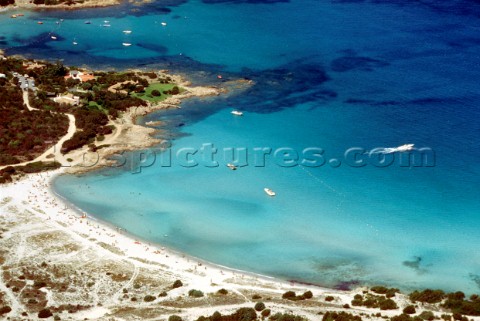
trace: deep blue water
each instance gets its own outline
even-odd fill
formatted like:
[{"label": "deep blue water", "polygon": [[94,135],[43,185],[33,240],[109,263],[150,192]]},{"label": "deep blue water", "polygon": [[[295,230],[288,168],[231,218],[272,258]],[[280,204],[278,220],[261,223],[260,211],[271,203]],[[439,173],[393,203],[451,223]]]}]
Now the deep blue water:
[{"label": "deep blue water", "polygon": [[[141,121],[164,119],[168,131],[159,135],[173,141],[172,154],[185,147],[198,148],[209,142],[219,149],[219,167],[209,167],[197,153],[198,167],[183,167],[175,158],[171,167],[163,166],[160,154],[153,165],[134,175],[129,167],[108,170],[79,177],[63,176],[54,183],[57,191],[79,207],[138,236],[219,264],[289,279],[294,279],[335,287],[380,283],[408,288],[434,287],[477,292],[480,285],[480,255],[476,248],[480,238],[479,168],[480,98],[479,86],[480,10],[474,1],[417,2],[413,1],[306,1],[174,1],[162,7],[155,2],[147,6],[85,10],[72,12],[56,11],[29,13],[22,19],[9,19],[7,14],[0,16],[1,47],[10,52],[41,58],[62,59],[69,64],[117,68],[133,67],[164,68],[190,75],[196,84],[222,84],[215,76],[222,73],[224,79],[248,78],[256,82],[249,90],[220,97],[183,102],[182,109],[153,113]],[[319,167],[279,167],[278,158],[268,155],[265,167],[257,167],[252,154],[248,165],[232,172],[224,164],[223,147],[253,147],[290,148],[300,152],[309,147],[323,148],[326,165]],[[432,149],[435,155],[434,166],[400,166],[400,153],[390,167],[377,167],[371,163],[359,168],[346,165],[342,154],[351,147],[394,147],[407,143]],[[262,188],[269,187],[277,192],[276,198],[267,197]],[[244,117],[233,117],[229,112],[234,108],[244,110]],[[334,168],[327,161],[340,158],[342,165]],[[50,32],[58,36],[58,41],[51,41]],[[125,48],[120,43],[131,42],[134,46]],[[107,19],[112,27],[100,27]],[[127,36],[121,32],[127,28],[133,32]]]}]

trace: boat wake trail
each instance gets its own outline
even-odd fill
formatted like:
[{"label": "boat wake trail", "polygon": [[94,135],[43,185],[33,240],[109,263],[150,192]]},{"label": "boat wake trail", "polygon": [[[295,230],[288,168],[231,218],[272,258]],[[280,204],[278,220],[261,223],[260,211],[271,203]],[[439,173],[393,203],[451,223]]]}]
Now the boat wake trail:
[{"label": "boat wake trail", "polygon": [[385,148],[376,150],[374,153],[378,153],[387,154],[398,152],[403,152],[410,151],[414,149],[414,144],[405,144],[400,146],[391,148]]}]

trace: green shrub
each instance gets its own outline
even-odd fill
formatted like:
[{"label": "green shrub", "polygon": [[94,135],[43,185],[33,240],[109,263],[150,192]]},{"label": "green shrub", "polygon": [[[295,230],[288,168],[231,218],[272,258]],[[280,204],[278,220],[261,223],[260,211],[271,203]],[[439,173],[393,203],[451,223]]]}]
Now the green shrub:
[{"label": "green shrub", "polygon": [[264,309],[261,313],[262,317],[266,317],[270,316],[271,312],[271,310],[269,309]]},{"label": "green shrub", "polygon": [[257,302],[254,307],[255,310],[260,312],[261,311],[265,309],[266,308],[264,303],[262,302]]},{"label": "green shrub", "polygon": [[147,302],[151,302],[155,300],[156,298],[154,296],[150,295],[146,295],[144,298],[144,301]]},{"label": "green shrub", "polygon": [[212,315],[210,319],[210,321],[222,321],[222,315],[217,311],[215,311]]},{"label": "green shrub", "polygon": [[371,291],[378,294],[382,294],[386,296],[388,298],[394,297],[395,295],[395,293],[399,292],[399,289],[395,288],[389,288],[382,286],[375,286],[371,288]]},{"label": "green shrub", "polygon": [[263,298],[259,295],[257,293],[256,295],[255,293],[252,297],[253,300],[258,300]]},{"label": "green shrub", "polygon": [[417,302],[417,301],[425,303],[437,303],[442,301],[445,297],[445,293],[441,290],[435,290],[427,289],[420,292],[419,291],[415,291],[410,294],[409,297],[412,302]]},{"label": "green shrub", "polygon": [[305,321],[308,320],[303,317],[291,314],[285,313],[286,314],[281,313],[277,313],[277,314],[270,316],[269,320],[276,321]]},{"label": "green shrub", "polygon": [[227,290],[222,288],[223,289],[218,290],[217,293],[220,294],[224,295],[228,294],[228,291]]},{"label": "green shrub", "polygon": [[423,311],[419,316],[420,318],[424,320],[428,320],[430,321],[435,319],[435,314],[434,316],[433,312],[429,311]]},{"label": "green shrub", "polygon": [[330,302],[334,300],[334,297],[332,296],[327,296],[325,299],[325,301]]},{"label": "green shrub", "polygon": [[408,314],[415,314],[416,312],[416,310],[414,306],[412,305],[410,305],[408,306],[403,309],[403,313]]},{"label": "green shrub", "polygon": [[292,291],[289,291],[285,292],[282,296],[283,299],[294,300],[296,299],[296,293]]},{"label": "green shrub", "polygon": [[5,307],[1,307],[0,310],[0,316],[4,314],[6,314],[12,311],[11,307],[9,306],[3,306]]},{"label": "green shrub", "polygon": [[180,316],[176,315],[171,315],[170,317],[169,315],[168,321],[182,321],[182,318]]},{"label": "green shrub", "polygon": [[166,297],[168,295],[167,292],[164,291],[162,292],[157,296],[162,297]]},{"label": "green shrub", "polygon": [[324,316],[323,317],[322,321],[360,321],[363,319],[359,316],[356,316],[352,314],[344,312],[326,312]]},{"label": "green shrub", "polygon": [[379,300],[378,302],[379,308],[382,310],[391,310],[399,308],[398,307],[394,300],[388,299],[384,299],[386,300]]},{"label": "green shrub", "polygon": [[447,298],[442,306],[443,307],[450,310],[454,313],[458,313],[458,314],[478,316],[480,315],[480,301],[476,295],[472,295],[469,300],[465,300],[465,296],[463,292],[457,292],[453,293],[447,294]]},{"label": "green shrub", "polygon": [[308,291],[304,292],[303,296],[305,299],[309,299],[313,298],[313,293],[311,291]]},{"label": "green shrub", "polygon": [[156,97],[161,96],[161,92],[159,90],[155,89],[153,91],[152,89],[151,95]]},{"label": "green shrub", "polygon": [[203,297],[204,295],[204,293],[203,292],[199,290],[191,289],[188,293],[189,296],[191,297],[200,298],[198,297]]},{"label": "green shrub", "polygon": [[52,312],[48,309],[42,309],[42,310],[38,312],[38,318],[49,318],[49,317],[53,316]]},{"label": "green shrub", "polygon": [[257,315],[254,309],[252,308],[239,308],[235,313],[231,315],[232,320],[248,321],[252,321],[257,319]]},{"label": "green shrub", "polygon": [[462,316],[463,317],[460,313],[453,313],[452,316],[454,320],[462,320]]},{"label": "green shrub", "polygon": [[400,314],[402,315],[395,316],[391,318],[391,321],[411,321],[413,320],[412,317],[407,314]]},{"label": "green shrub", "polygon": [[183,286],[183,284],[181,280],[177,280],[173,283],[172,288],[178,288]]}]

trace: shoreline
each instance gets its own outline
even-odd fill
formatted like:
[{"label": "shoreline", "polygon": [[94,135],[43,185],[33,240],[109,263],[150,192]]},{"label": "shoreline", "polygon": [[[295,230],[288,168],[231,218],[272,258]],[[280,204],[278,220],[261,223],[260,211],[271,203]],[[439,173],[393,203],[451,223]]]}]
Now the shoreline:
[{"label": "shoreline", "polygon": [[[81,218],[78,212],[55,193],[52,184],[53,180],[59,175],[66,174],[63,169],[53,171],[28,175],[21,180],[0,186],[2,210],[9,204],[10,209],[8,216],[10,220],[15,219],[12,208],[16,207],[19,211],[26,210],[34,221],[39,220],[50,233],[63,232],[77,243],[95,248],[99,258],[104,249],[122,260],[130,260],[137,261],[141,265],[155,266],[167,274],[172,274],[184,283],[188,284],[188,289],[197,289],[207,293],[215,292],[222,288],[232,291],[236,288],[246,289],[254,292],[258,289],[262,289],[280,294],[289,291],[303,292],[309,290],[317,297],[329,295],[334,295],[344,299],[345,303],[352,299],[354,291],[348,292],[289,282],[272,277],[239,270],[213,263],[178,252],[162,245],[145,242],[128,233],[122,232],[110,225],[92,216]],[[27,231],[33,222],[20,222]],[[111,310],[105,307],[105,315],[96,317],[110,316]],[[41,257],[44,262],[54,261],[48,257]],[[1,219],[5,219],[7,215],[2,211]],[[186,315],[192,316],[191,311]],[[3,281],[0,275],[0,284]]]},{"label": "shoreline", "polygon": [[93,8],[98,8],[109,7],[119,5],[123,2],[120,0],[88,0],[84,2],[76,2],[72,5],[68,5],[64,3],[53,5],[43,5],[45,4],[37,5],[33,4],[26,0],[16,0],[15,4],[7,6],[4,9],[0,10],[0,12],[4,12],[18,10],[57,10],[61,9],[66,10],[73,10]]},{"label": "shoreline", "polygon": [[141,117],[156,111],[173,108],[181,108],[180,105],[184,99],[217,96],[227,91],[223,88],[198,86],[192,87],[190,82],[177,75],[170,74],[164,71],[159,71],[163,74],[172,78],[177,85],[186,90],[182,93],[168,98],[163,101],[156,103],[150,103],[145,107],[131,107],[121,114],[121,116],[114,120],[110,120],[108,124],[115,127],[112,133],[108,135],[101,141],[95,141],[94,144],[97,150],[92,151],[87,145],[63,155],[64,159],[72,159],[66,166],[66,172],[70,174],[77,174],[92,171],[106,167],[115,166],[116,162],[108,158],[115,154],[125,152],[139,150],[152,147],[160,144],[163,141],[153,136],[162,130],[137,124],[137,118]]},{"label": "shoreline", "polygon": [[194,261],[203,265],[204,266],[221,271],[226,271],[232,273],[236,273],[265,281],[266,282],[272,281],[281,283],[287,285],[294,283],[311,288],[313,288],[328,291],[335,291],[337,290],[305,282],[290,280],[283,280],[277,277],[260,274],[253,272],[237,269],[205,260],[182,252],[161,244],[148,241],[139,236],[135,236],[126,230],[108,222],[100,219],[91,213],[85,212],[69,201],[60,195],[54,190],[53,181],[61,175],[69,175],[71,174],[59,172],[52,176],[49,181],[49,193],[60,202],[67,207],[73,212],[80,216],[84,213],[86,215],[85,219],[90,220],[121,235],[134,242],[138,241],[143,244],[147,244],[148,246],[158,250],[162,249],[165,253],[175,257]]}]

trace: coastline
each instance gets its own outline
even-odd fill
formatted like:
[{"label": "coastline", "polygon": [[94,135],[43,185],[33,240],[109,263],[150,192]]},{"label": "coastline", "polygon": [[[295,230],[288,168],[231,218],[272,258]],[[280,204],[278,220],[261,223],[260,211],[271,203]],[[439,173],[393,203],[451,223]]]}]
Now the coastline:
[{"label": "coastline", "polygon": [[[368,293],[369,289],[359,287],[351,291],[344,291],[242,271],[208,262],[164,247],[160,244],[152,244],[78,210],[54,192],[52,182],[58,175],[83,173],[116,164],[107,156],[120,152],[145,148],[158,145],[160,141],[152,136],[157,130],[136,124],[136,118],[161,109],[178,108],[182,99],[218,95],[234,87],[240,91],[253,83],[247,79],[224,83],[222,87],[191,87],[189,82],[178,76],[170,75],[185,91],[164,101],[144,107],[132,107],[111,123],[116,129],[95,145],[99,149],[92,152],[88,146],[64,155],[63,159],[71,159],[68,165],[54,171],[26,175],[11,183],[0,186],[0,263],[3,272],[0,276],[0,300],[12,308],[8,316],[18,317],[27,311],[32,314],[31,299],[23,300],[16,293],[23,286],[21,293],[35,293],[43,300],[35,304],[43,303],[64,319],[66,311],[70,320],[93,318],[97,320],[130,319],[157,320],[174,314],[190,320],[219,311],[223,314],[233,313],[240,308],[252,308],[256,303],[263,302],[277,313],[293,313],[309,320],[317,320],[319,314],[335,311],[372,320],[380,320],[397,316],[412,303],[405,294],[396,294],[394,298],[398,308],[389,310],[350,305],[356,296]],[[291,291],[300,294],[310,291],[314,298],[295,300],[283,299],[283,294]],[[418,312],[431,311],[438,317],[445,311],[434,305],[417,304]],[[190,290],[202,291],[201,298],[191,297]],[[171,285],[179,279],[184,285],[176,289]],[[81,166],[85,159],[93,161],[91,166]]]},{"label": "coastline", "polygon": [[[83,213],[57,195],[52,188],[52,181],[60,174],[80,174],[116,164],[107,157],[118,152],[137,150],[153,146],[161,142],[152,136],[158,130],[136,124],[136,118],[160,109],[179,108],[182,100],[187,98],[212,96],[230,92],[230,87],[240,91],[253,83],[248,80],[239,80],[225,83],[222,88],[210,87],[191,87],[189,82],[179,76],[167,74],[186,91],[155,104],[150,104],[146,107],[132,107],[111,123],[116,129],[102,141],[94,143],[99,149],[93,153],[87,146],[64,155],[62,159],[71,159],[69,165],[56,170],[26,175],[15,181],[1,186],[0,213],[0,223],[5,226],[0,243],[0,263],[11,268],[17,264],[16,269],[28,266],[55,264],[72,266],[74,271],[82,268],[82,273],[98,281],[106,274],[112,273],[118,278],[107,285],[110,294],[106,296],[96,293],[95,300],[82,298],[75,302],[82,307],[74,316],[75,321],[87,317],[101,320],[116,317],[132,318],[125,309],[133,307],[138,310],[137,301],[122,300],[133,291],[141,297],[148,295],[152,287],[167,290],[168,296],[154,299],[159,314],[150,318],[152,306],[142,302],[141,307],[149,311],[141,319],[148,320],[174,313],[189,319],[211,314],[218,310],[224,313],[232,313],[240,307],[252,307],[256,302],[265,301],[268,307],[284,313],[293,312],[313,321],[319,311],[341,310],[360,313],[372,311],[361,307],[353,309],[345,307],[362,288],[351,291],[344,291],[284,280],[218,265],[142,240],[114,226]],[[3,274],[0,278],[0,293],[7,293],[14,315],[18,315],[26,309],[16,298]],[[282,299],[282,294],[288,291],[294,291],[300,294],[310,290],[313,294],[313,299],[299,302]],[[52,286],[45,292],[56,299],[48,305],[64,306],[71,303],[71,298],[63,300],[63,293],[53,296],[56,289]],[[154,283],[138,290],[134,281],[141,276],[140,270],[145,270],[143,281],[152,273],[156,275]],[[84,270],[85,262],[77,261],[76,255],[87,251],[87,256],[96,268],[90,271]],[[193,288],[206,293],[206,299],[192,299],[187,292]],[[180,280],[186,285],[175,290],[169,286],[176,280]],[[49,238],[48,244],[30,243],[29,239],[35,239]],[[120,273],[127,263],[135,268],[129,273]],[[80,166],[86,160],[93,160],[92,166]],[[219,289],[226,289],[229,295],[218,295]],[[21,257],[26,253],[28,248],[36,255]],[[105,272],[105,264],[117,272]],[[334,296],[334,302],[326,302],[326,296]],[[386,311],[387,315],[394,316],[399,311]],[[400,301],[406,306],[407,299],[401,296]],[[165,306],[176,307],[170,311],[165,311]],[[128,295],[123,290],[133,286]],[[42,249],[43,253],[38,256],[38,248],[47,247]],[[253,299],[253,295],[258,295],[263,299]],[[20,238],[21,242],[7,243]],[[158,286],[158,279],[162,280]]]},{"label": "coastline", "polygon": [[[61,265],[68,262],[68,258],[75,260],[76,254],[87,249],[95,255],[94,260],[112,260],[119,263],[127,261],[151,272],[155,271],[160,278],[168,278],[172,284],[175,279],[180,279],[186,286],[171,291],[188,301],[187,290],[198,289],[206,293],[214,293],[223,288],[236,295],[234,307],[221,305],[210,307],[212,311],[197,307],[185,312],[188,317],[204,315],[225,308],[229,311],[242,306],[246,306],[253,301],[247,298],[247,293],[275,294],[279,297],[286,291],[303,292],[309,290],[319,299],[331,294],[338,297],[338,307],[348,302],[353,298],[354,292],[345,292],[301,284],[294,284],[266,276],[240,271],[217,265],[173,251],[160,245],[149,244],[91,217],[82,218],[77,211],[66,204],[51,190],[51,182],[58,175],[66,172],[62,169],[49,172],[31,174],[19,181],[0,186],[2,198],[0,202],[2,225],[8,228],[15,227],[4,233],[1,242],[7,242],[20,236],[23,241],[8,248],[14,256],[0,255],[9,267],[25,260],[22,256],[30,239],[39,234],[55,235],[63,234],[57,241],[49,242],[48,248],[53,249],[50,254],[37,258],[44,262]],[[75,319],[94,315],[99,321],[104,317],[111,317],[120,304],[116,302],[104,303],[101,308],[92,306],[81,313],[75,314]],[[275,308],[288,310],[289,303],[274,302]],[[303,312],[311,319],[315,314],[308,313],[308,305]],[[69,252],[70,244],[76,244],[77,251]],[[0,283],[5,283],[4,277],[0,277]],[[84,262],[75,262],[81,267]],[[59,255],[58,248],[64,249]],[[6,289],[0,285],[0,291]],[[35,260],[37,256],[28,258]],[[121,291],[123,285],[116,290]],[[16,312],[20,312],[19,306]]]},{"label": "coastline", "polygon": [[180,103],[185,99],[196,97],[198,98],[212,96],[216,96],[225,93],[225,89],[213,87],[192,87],[190,82],[177,75],[168,74],[179,86],[185,89],[185,91],[177,95],[168,98],[158,103],[150,103],[145,107],[131,107],[118,118],[114,120],[110,120],[109,125],[113,125],[115,128],[111,134],[105,135],[105,139],[94,143],[97,150],[93,151],[87,146],[86,146],[63,155],[65,159],[69,158],[72,160],[67,164],[62,164],[68,167],[67,173],[75,174],[82,173],[98,169],[104,167],[115,165],[114,161],[108,159],[110,156],[120,152],[139,150],[157,145],[162,141],[152,136],[159,131],[153,128],[139,125],[136,123],[137,117],[144,116],[152,112],[164,109],[175,108],[181,108]]},{"label": "coastline", "polygon": [[27,0],[16,0],[15,4],[7,6],[4,11],[11,11],[19,9],[22,10],[50,10],[48,9],[56,10],[60,9],[69,10],[106,7],[113,6],[121,4],[121,0],[89,0],[82,2],[76,2],[72,5],[68,5],[64,3],[55,5],[36,5]]}]

